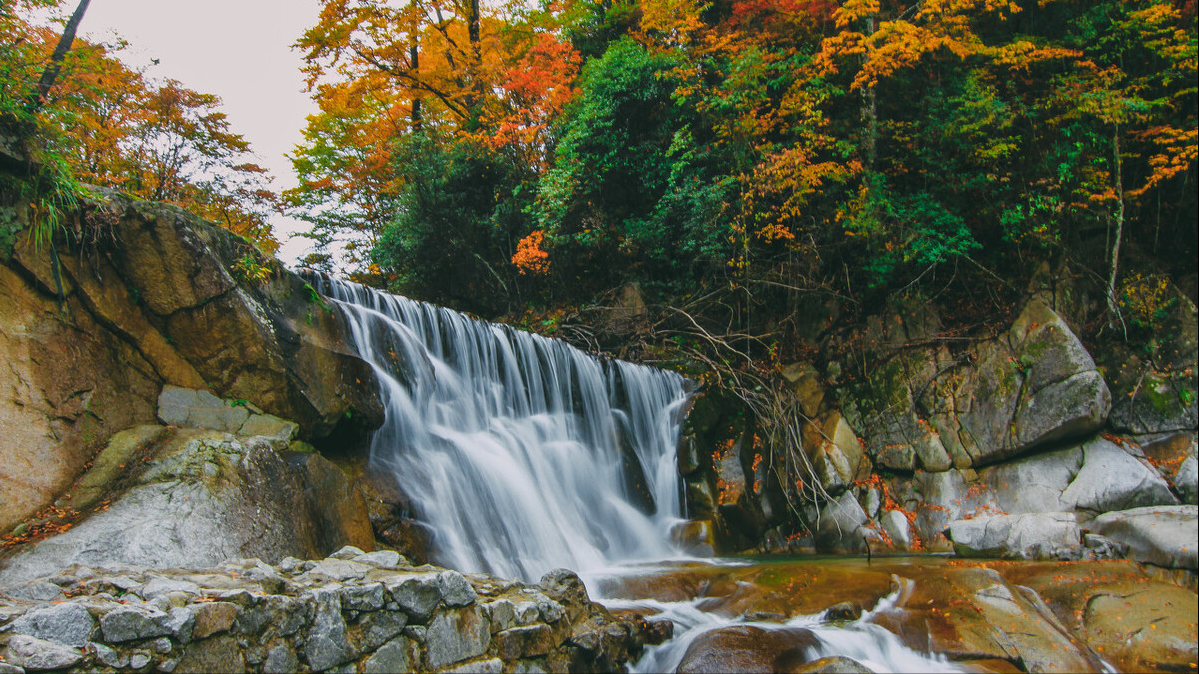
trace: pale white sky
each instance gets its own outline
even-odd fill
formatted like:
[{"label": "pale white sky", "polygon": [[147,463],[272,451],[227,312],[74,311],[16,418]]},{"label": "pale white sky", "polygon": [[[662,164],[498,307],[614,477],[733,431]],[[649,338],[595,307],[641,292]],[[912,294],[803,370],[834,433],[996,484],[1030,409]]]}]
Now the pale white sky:
[{"label": "pale white sky", "polygon": [[[82,34],[95,41],[109,41],[117,33],[131,44],[120,56],[131,66],[148,65],[153,58],[160,62],[147,73],[156,78],[174,78],[193,90],[220,95],[233,132],[243,135],[250,143],[259,163],[276,176],[272,186],[280,190],[296,184],[286,155],[301,139],[306,116],[317,110],[303,89],[301,53],[289,48],[305,30],[315,24],[321,0],[92,0],[79,29]],[[282,245],[277,257],[290,265],[310,247],[307,239],[288,240],[288,233],[305,228],[303,224],[279,217],[273,222],[276,236]],[[68,2],[63,10],[70,12],[76,3]]]}]

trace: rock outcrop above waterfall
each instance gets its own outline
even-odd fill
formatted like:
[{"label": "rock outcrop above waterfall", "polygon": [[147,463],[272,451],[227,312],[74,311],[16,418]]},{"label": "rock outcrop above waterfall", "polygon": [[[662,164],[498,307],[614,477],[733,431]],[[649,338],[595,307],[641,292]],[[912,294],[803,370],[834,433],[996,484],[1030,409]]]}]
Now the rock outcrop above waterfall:
[{"label": "rock outcrop above waterfall", "polygon": [[110,191],[96,189],[97,199],[80,210],[76,221],[86,243],[59,241],[60,276],[63,290],[61,313],[48,247],[35,245],[22,233],[12,250],[0,252],[0,346],[7,363],[0,376],[0,432],[7,440],[0,448],[0,530],[5,530],[47,505],[63,492],[114,433],[138,424],[154,423],[157,397],[165,385],[208,390],[220,397],[250,401],[269,413],[296,422],[304,439],[334,438],[338,444],[380,424],[382,412],[372,371],[347,345],[340,318],[302,279],[259,253],[244,239],[169,205],[138,201]]},{"label": "rock outcrop above waterfall", "polygon": [[110,568],[77,565],[21,585],[0,589],[0,643],[5,667],[76,672],[121,670],[177,672],[388,672],[615,671],[625,666],[656,634],[652,624],[637,616],[616,618],[588,598],[576,576],[561,572],[540,585],[527,585],[483,575],[468,575],[432,566],[413,566],[393,551],[367,553],[348,546],[323,559],[309,562],[290,557],[273,566],[256,559],[229,560],[217,566],[162,569]]}]

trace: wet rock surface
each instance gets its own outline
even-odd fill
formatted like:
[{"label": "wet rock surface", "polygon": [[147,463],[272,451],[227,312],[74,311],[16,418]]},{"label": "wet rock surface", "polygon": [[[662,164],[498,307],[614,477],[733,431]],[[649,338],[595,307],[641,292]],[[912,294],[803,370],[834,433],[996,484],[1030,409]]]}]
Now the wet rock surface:
[{"label": "wet rock surface", "polygon": [[54,584],[63,593],[55,604],[20,598],[18,588],[0,588],[0,652],[4,662],[30,671],[57,670],[76,672],[119,669],[195,672],[605,671],[620,669],[641,650],[654,629],[639,615],[616,617],[590,600],[579,578],[564,570],[552,573],[542,585],[528,585],[482,575],[468,576],[433,566],[413,566],[401,557],[346,547],[327,559],[310,561],[288,558],[275,567],[256,559],[231,560],[213,568],[184,569],[106,568],[76,565],[39,582]]},{"label": "wet rock surface", "polygon": [[693,674],[726,672],[765,673],[790,671],[808,662],[807,652],[817,642],[809,631],[797,628],[765,629],[754,626],[746,625],[728,627],[709,631],[701,635],[688,648],[676,670],[681,674]]},{"label": "wet rock surface", "polygon": [[[696,607],[727,619],[754,624],[733,624],[695,636],[682,657],[677,671],[842,671],[816,668],[820,658],[837,654],[836,646],[826,646],[798,625],[826,625],[857,629],[857,639],[867,639],[866,629],[883,627],[916,652],[935,653],[974,671],[1013,672],[1102,672],[1110,663],[1119,671],[1188,671],[1197,661],[1196,591],[1158,577],[1130,560],[1063,562],[986,562],[929,557],[908,557],[877,560],[807,560],[762,562],[751,566],[683,565],[672,571],[611,577],[600,583],[606,594],[631,599],[640,595],[676,601],[697,600]],[[838,661],[819,665],[853,671],[853,662]]]}]

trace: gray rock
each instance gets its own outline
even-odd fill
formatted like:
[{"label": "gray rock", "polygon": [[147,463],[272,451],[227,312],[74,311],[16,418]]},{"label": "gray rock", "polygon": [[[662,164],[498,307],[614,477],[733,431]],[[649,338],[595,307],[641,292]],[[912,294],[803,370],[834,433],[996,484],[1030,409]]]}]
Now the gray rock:
[{"label": "gray rock", "polygon": [[88,610],[78,603],[63,603],[32,609],[8,625],[7,629],[13,633],[26,635],[49,641],[64,646],[81,647],[89,642],[96,623]]},{"label": "gray rock", "polygon": [[517,623],[521,625],[527,625],[539,620],[541,616],[541,612],[536,602],[532,601],[523,601],[514,603],[514,610],[516,615]]},{"label": "gray rock", "polygon": [[272,596],[267,598],[267,605],[269,614],[277,617],[274,627],[279,635],[286,637],[297,633],[309,622],[314,612],[314,606],[309,595],[308,601],[285,596]]},{"label": "gray rock", "polygon": [[470,607],[441,611],[434,616],[427,629],[426,638],[427,663],[430,668],[437,669],[481,655],[486,651],[491,639],[490,625],[481,608],[476,605]]},{"label": "gray rock", "polygon": [[1078,373],[1067,379],[1047,385],[1021,401],[1016,413],[1014,423],[1016,441],[1021,450],[1050,442],[1080,436],[1097,430],[1103,426],[1111,406],[1111,394],[1101,374],[1092,370]]},{"label": "gray rock", "polygon": [[1196,542],[1199,538],[1199,507],[1189,505],[1145,507],[1106,513],[1096,518],[1091,524],[1092,530],[1108,538],[1128,545],[1134,559],[1166,568],[1177,568],[1199,571],[1199,559]]},{"label": "gray rock", "polygon": [[341,582],[362,579],[373,567],[344,559],[330,558],[317,562],[316,566],[304,574],[308,576],[318,576]]},{"label": "gray rock", "polygon": [[1062,499],[1076,508],[1100,513],[1146,506],[1178,504],[1167,483],[1152,469],[1116,445],[1104,439],[1100,438],[1083,445],[1084,461],[1081,470],[1063,494]]},{"label": "gray rock", "polygon": [[132,669],[140,669],[146,666],[152,661],[152,657],[149,653],[143,652],[136,652],[131,655],[129,664]]},{"label": "gray rock", "polygon": [[437,575],[432,573],[417,574],[394,576],[385,579],[385,584],[394,601],[410,616],[414,622],[425,623],[441,600],[441,593]]},{"label": "gray rock", "polygon": [[499,599],[495,601],[482,606],[489,620],[493,633],[504,630],[517,625],[517,621],[514,603],[507,599]]},{"label": "gray rock", "polygon": [[49,601],[63,597],[62,588],[53,583],[42,581],[36,581],[20,585],[14,586],[2,589],[2,593],[7,596],[38,601]]},{"label": "gray rock", "polygon": [[500,674],[503,670],[503,661],[498,658],[493,658],[465,663],[456,667],[443,670],[443,674]]},{"label": "gray rock", "polygon": [[543,595],[537,595],[536,602],[537,609],[540,619],[548,623],[554,623],[560,620],[567,615],[566,608],[558,602]]},{"label": "gray rock", "polygon": [[1181,464],[1174,478],[1174,484],[1183,503],[1193,505],[1199,504],[1199,461],[1193,451]]},{"label": "gray rock", "polygon": [[207,391],[186,389],[168,385],[163,390],[158,399],[158,415],[160,420],[169,425],[204,428],[229,432],[236,432],[250,416],[250,411],[243,405],[236,406],[215,396]]},{"label": "gray rock", "polygon": [[414,656],[415,644],[410,640],[404,637],[397,637],[384,645],[364,662],[363,666],[365,674],[389,674],[397,672],[408,672],[415,671],[417,663]]},{"label": "gray rock", "polygon": [[476,602],[478,595],[467,579],[459,572],[450,570],[438,574],[438,586],[444,602],[447,606],[454,607],[468,606]]},{"label": "gray rock", "polygon": [[544,589],[550,597],[568,606],[578,606],[587,604],[590,600],[585,585],[576,573],[568,569],[555,569],[543,575],[537,585]]},{"label": "gray rock", "polygon": [[552,631],[548,625],[538,624],[520,627],[516,627],[496,633],[494,637],[495,647],[494,652],[505,660],[514,660],[524,658],[538,657],[549,654],[555,644]]},{"label": "gray rock", "polygon": [[351,628],[350,635],[351,641],[360,652],[369,652],[379,647],[398,635],[402,633],[407,624],[407,615],[399,611],[376,611],[365,615],[358,624]]},{"label": "gray rock", "polygon": [[[1161,372],[1146,364],[1134,382],[1127,382],[1111,412],[1111,426],[1118,431],[1125,431],[1137,434],[1179,432],[1193,432],[1199,422],[1199,399],[1196,395],[1195,381],[1193,377],[1179,377],[1180,370],[1196,367],[1192,359],[1189,364],[1169,372]],[[1193,355],[1194,344],[1192,340],[1191,347]]]},{"label": "gray rock", "polygon": [[846,492],[835,500],[827,504],[821,511],[817,535],[822,544],[840,549],[856,550],[861,544],[854,534],[858,527],[866,523],[868,519],[865,512],[851,492]]},{"label": "gray rock", "polygon": [[873,487],[866,490],[858,500],[869,518],[874,519],[878,516],[882,501],[880,493],[878,489]]},{"label": "gray rock", "polygon": [[817,450],[813,462],[813,467],[822,487],[830,494],[840,494],[852,485],[855,473],[850,467],[848,459],[839,448],[831,444],[826,444]]},{"label": "gray rock", "polygon": [[180,579],[171,579],[156,576],[152,578],[147,582],[138,590],[138,594],[148,599],[172,592],[181,592],[193,595],[200,595],[200,589],[198,585],[192,582]]},{"label": "gray rock", "polygon": [[548,674],[547,670],[537,661],[533,661],[519,661],[515,663],[512,672],[515,674]]},{"label": "gray rock", "polygon": [[242,608],[236,603],[225,601],[212,602],[192,605],[185,609],[193,620],[193,638],[201,639],[230,630],[242,612]]},{"label": "gray rock", "polygon": [[957,520],[950,524],[948,534],[953,543],[955,553],[962,556],[979,556],[1024,559],[1052,559],[1056,558],[1077,559],[1080,554],[1081,532],[1073,513],[1037,513],[1017,515],[986,515],[966,520]]},{"label": "gray rock", "polygon": [[299,430],[298,424],[267,414],[255,414],[250,416],[236,431],[239,435],[265,437],[276,449],[281,451],[287,448],[293,440],[295,440]]},{"label": "gray rock", "polygon": [[[108,566],[118,563],[154,568],[187,567],[214,567],[229,558],[256,557],[275,560],[285,555],[311,556],[317,546],[315,525],[309,520],[311,510],[301,480],[266,442],[242,441],[216,431],[185,430],[158,447],[158,453],[134,484],[106,510],[96,512],[75,526],[13,556],[0,572],[2,584],[35,579],[77,563],[92,566]],[[209,465],[219,465],[219,480],[208,477],[203,468]]]},{"label": "gray rock", "polygon": [[370,611],[376,611],[383,608],[385,601],[385,588],[380,582],[362,586],[349,586],[341,588],[339,592],[343,608],[347,610]]},{"label": "gray rock", "polygon": [[350,661],[357,657],[357,653],[347,639],[345,622],[342,616],[340,600],[336,589],[320,589],[312,592],[315,613],[312,626],[308,632],[304,647],[304,653],[310,667],[315,671],[323,671]]},{"label": "gray rock", "polygon": [[924,504],[916,508],[915,531],[927,545],[939,536],[949,525],[951,521],[994,512],[997,505],[994,495],[986,486],[966,479],[968,474],[973,478],[973,471],[950,470],[934,473],[919,471],[914,475],[913,486],[918,487]]},{"label": "gray rock", "polygon": [[79,663],[84,658],[78,650],[26,635],[14,635],[8,640],[7,661],[28,671],[56,670],[71,667]]},{"label": "gray rock", "polygon": [[98,643],[93,643],[88,646],[98,662],[108,667],[116,669],[125,667],[128,663],[128,657],[109,647]]},{"label": "gray rock", "polygon": [[327,557],[331,559],[352,560],[367,553],[361,549],[351,545],[346,545],[336,551]]},{"label": "gray rock", "polygon": [[386,550],[381,550],[356,556],[352,561],[373,566],[379,568],[393,570],[398,568],[407,561],[396,551]]},{"label": "gray rock", "polygon": [[1036,455],[989,467],[979,472],[980,480],[993,490],[999,509],[1011,515],[1031,513],[1067,511],[1073,509],[1074,504],[1063,499],[1062,494],[1082,468],[1083,452],[1078,447]]},{"label": "gray rock", "polygon": [[898,511],[891,510],[884,513],[880,519],[880,524],[885,532],[891,537],[893,543],[897,549],[904,550],[909,550],[912,544],[909,521],[903,514]]},{"label": "gray rock", "polygon": [[967,457],[976,467],[984,466],[1025,452],[1037,446],[1094,432],[1104,424],[1111,406],[1111,393],[1085,348],[1062,319],[1039,297],[1028,303],[1005,336],[975,346],[972,366],[957,364],[944,372],[954,372],[952,377],[939,376],[929,395],[938,400],[930,420],[955,457]]},{"label": "gray rock", "polygon": [[[286,674],[299,671],[299,663],[297,655],[291,646],[285,642],[276,645],[268,651],[262,670],[264,674]],[[409,671],[405,669],[396,669],[395,672]]]},{"label": "gray rock", "polygon": [[1174,434],[1153,440],[1142,447],[1143,455],[1167,481],[1184,504],[1199,505],[1199,462],[1196,457],[1199,452],[1199,438],[1192,432]]},{"label": "gray rock", "polygon": [[178,661],[177,666],[183,672],[239,673],[247,671],[246,663],[239,640],[231,635],[221,635],[191,643]]},{"label": "gray rock", "polygon": [[100,619],[100,627],[106,641],[110,643],[117,643],[170,635],[172,618],[169,614],[153,609],[137,606],[123,606],[107,613]]},{"label": "gray rock", "polygon": [[1083,557],[1089,560],[1114,559],[1125,559],[1129,550],[1128,545],[1095,533],[1085,533],[1084,538],[1085,551]]}]

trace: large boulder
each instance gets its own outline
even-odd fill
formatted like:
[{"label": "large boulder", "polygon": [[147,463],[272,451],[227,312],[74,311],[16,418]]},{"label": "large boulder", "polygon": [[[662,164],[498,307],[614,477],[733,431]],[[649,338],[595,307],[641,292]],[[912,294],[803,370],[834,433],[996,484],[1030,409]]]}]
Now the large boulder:
[{"label": "large boulder", "polygon": [[[31,263],[37,274],[15,264],[8,266],[0,263],[0,353],[4,353],[4,367],[0,368],[0,482],[0,531],[8,531],[17,523],[46,506],[67,488],[108,436],[134,424],[152,422],[160,381],[155,369],[134,344],[97,322],[73,293],[67,297],[65,317],[57,311],[49,273]],[[40,260],[47,252],[26,250],[25,257]]]},{"label": "large boulder", "polygon": [[979,359],[955,397],[964,413],[959,414],[956,425],[947,416],[940,419],[947,424],[938,428],[943,435],[953,433],[976,465],[983,465],[1024,453],[1033,448],[1053,442],[1086,435],[1103,427],[1111,406],[1111,395],[1091,356],[1063,319],[1040,298],[1033,298],[1006,334],[989,348],[980,349]]},{"label": "large boulder", "polygon": [[857,499],[852,492],[845,492],[841,496],[825,505],[820,512],[816,534],[817,542],[827,549],[845,552],[856,552],[864,548],[863,532],[859,529],[868,522],[869,518]]},{"label": "large boulder", "polygon": [[237,436],[213,430],[142,427],[116,436],[75,489],[56,502],[62,512],[83,511],[83,519],[66,530],[17,552],[0,571],[0,582],[11,583],[44,575],[77,563],[92,565],[127,564],[161,568],[178,566],[217,565],[231,558],[254,557],[275,561],[287,556],[315,557],[347,544],[373,549],[373,537],[362,498],[329,462],[315,455],[304,455],[302,463],[292,465],[273,448],[271,438]]},{"label": "large boulder", "polygon": [[899,351],[882,360],[863,382],[838,389],[839,401],[853,428],[869,430],[865,442],[875,464],[891,470],[939,472],[951,468],[982,467],[1058,442],[1085,436],[1104,426],[1113,398],[1093,359],[1063,319],[1041,297],[1032,298],[1006,334],[971,347],[963,353],[952,354],[945,348]]},{"label": "large boulder", "polygon": [[1125,510],[1142,506],[1177,505],[1178,501],[1171,492],[1167,483],[1154,469],[1122,448],[1103,438],[1098,438],[1085,444],[1081,448],[1084,457],[1081,469],[1062,494],[1062,500],[1072,505],[1075,509],[1101,513],[1117,510]]},{"label": "large boulder", "polygon": [[948,532],[956,554],[964,556],[1000,557],[1022,559],[1046,559],[1078,557],[1077,551],[1082,542],[1082,534],[1074,513],[1037,513],[1018,515],[986,515],[972,519],[958,520],[951,523]]},{"label": "large boulder", "polygon": [[1076,447],[1031,456],[990,466],[979,473],[982,482],[993,491],[1000,509],[1011,515],[1072,510],[1073,505],[1062,498],[1063,493],[1079,473],[1083,465],[1083,451]]},{"label": "large boulder", "polygon": [[814,658],[809,658],[808,653],[820,643],[809,630],[798,628],[783,628],[771,629],[750,625],[738,625],[712,630],[701,634],[692,641],[675,671],[681,674],[690,674],[727,672],[762,673],[790,671]]},{"label": "large boulder", "polygon": [[1099,516],[1091,524],[1091,529],[1104,536],[1129,545],[1133,559],[1161,567],[1187,569],[1193,572],[1199,571],[1199,514],[1199,506],[1174,506],[1141,507],[1122,511],[1109,512]]},{"label": "large boulder", "polygon": [[914,522],[915,530],[927,549],[934,550],[948,549],[949,545],[943,534],[951,521],[994,513],[999,510],[994,494],[984,486],[978,484],[977,475],[969,469],[934,473],[918,472],[912,477],[911,486],[918,490],[922,499],[914,509],[915,515]]},{"label": "large boulder", "polygon": [[372,369],[353,354],[341,315],[302,279],[255,250],[246,240],[170,205],[136,201],[110,190],[94,189],[97,200],[86,205],[85,212],[104,211],[111,222],[84,226],[108,228],[82,251],[66,240],[59,242],[61,309],[47,245],[33,245],[25,229],[0,258],[0,348],[7,357],[0,379],[0,433],[8,440],[0,450],[0,530],[6,530],[49,504],[77,477],[85,464],[119,429],[155,421],[154,403],[164,385],[210,390],[221,397],[257,402],[265,412],[298,422],[300,434],[308,439],[335,436],[337,444],[358,439],[381,422],[383,414]]},{"label": "large boulder", "polygon": [[[323,437],[346,418],[358,416],[367,426],[381,422],[381,407],[376,396],[377,387],[370,367],[354,356],[338,314],[299,277],[266,259],[234,234],[168,205],[127,200],[113,192],[105,192],[110,207],[120,213],[115,233],[118,243],[108,257],[114,275],[105,282],[126,285],[176,350],[221,397],[252,400],[268,412],[297,422],[310,434]],[[251,275],[254,267],[270,273],[264,281]]]}]

